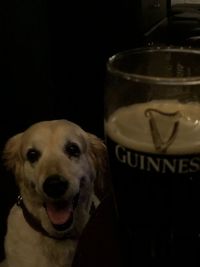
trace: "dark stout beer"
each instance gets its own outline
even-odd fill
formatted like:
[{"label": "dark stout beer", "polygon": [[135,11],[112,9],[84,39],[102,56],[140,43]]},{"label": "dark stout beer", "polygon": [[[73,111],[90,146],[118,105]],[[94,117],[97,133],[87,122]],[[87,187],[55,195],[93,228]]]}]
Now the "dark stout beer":
[{"label": "dark stout beer", "polygon": [[200,249],[199,244],[200,222],[199,218],[200,208],[200,105],[194,102],[188,103],[181,103],[175,100],[156,100],[150,102],[132,105],[120,108],[113,113],[105,123],[105,129],[114,190],[116,199],[121,230],[122,246],[127,262],[124,262],[124,266],[172,266],[172,264],[188,264],[195,267],[199,260]]}]

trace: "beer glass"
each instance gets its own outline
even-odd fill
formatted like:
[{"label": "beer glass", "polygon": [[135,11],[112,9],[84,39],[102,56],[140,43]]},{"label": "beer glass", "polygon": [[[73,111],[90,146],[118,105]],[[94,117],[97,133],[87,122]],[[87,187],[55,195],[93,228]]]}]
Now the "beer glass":
[{"label": "beer glass", "polygon": [[160,47],[153,47],[129,50],[121,52],[109,58],[107,64],[107,74],[105,92],[105,138],[108,149],[112,184],[119,222],[122,254],[122,266],[170,266],[174,264],[188,264],[188,266],[196,266],[200,257],[200,221],[199,217],[200,209],[200,51],[187,48]]}]

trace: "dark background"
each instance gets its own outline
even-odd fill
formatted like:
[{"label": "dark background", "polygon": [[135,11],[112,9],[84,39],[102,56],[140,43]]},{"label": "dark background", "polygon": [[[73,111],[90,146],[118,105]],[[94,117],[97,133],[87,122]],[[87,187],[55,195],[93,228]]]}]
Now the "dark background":
[{"label": "dark background", "polygon": [[[27,127],[37,121],[63,118],[74,121],[85,129],[103,138],[103,96],[105,72],[105,64],[108,57],[117,51],[137,45],[139,28],[134,32],[130,34],[134,20],[131,15],[128,2],[114,1],[75,1],[53,2],[45,0],[1,0],[0,5],[0,154],[8,138],[17,133],[22,131]],[[16,197],[16,189],[12,175],[5,170],[2,160],[0,160],[0,177],[1,181],[0,192],[0,259],[3,258],[3,240],[6,229],[6,219],[8,212]]]},{"label": "dark background", "polygon": [[[105,78],[105,67],[108,57],[117,52],[122,50],[145,45],[152,42],[170,43],[176,39],[180,40],[176,33],[170,33],[169,21],[165,19],[171,16],[170,1],[161,0],[161,6],[159,10],[151,5],[156,1],[148,0],[118,0],[84,1],[78,0],[61,2],[42,0],[1,0],[0,5],[0,154],[7,139],[37,121],[63,118],[74,121],[87,131],[91,132],[103,138],[103,97]],[[5,169],[0,159],[0,178],[1,182],[0,191],[0,259],[3,258],[3,240],[6,228],[6,218],[10,207],[15,200],[16,190],[13,177]],[[157,23],[160,23],[158,28]]]}]

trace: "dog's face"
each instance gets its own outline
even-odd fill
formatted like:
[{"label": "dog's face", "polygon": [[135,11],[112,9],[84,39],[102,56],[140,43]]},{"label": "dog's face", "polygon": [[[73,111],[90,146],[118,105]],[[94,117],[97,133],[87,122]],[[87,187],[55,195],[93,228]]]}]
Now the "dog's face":
[{"label": "dog's face", "polygon": [[11,169],[16,176],[16,180],[25,204],[30,213],[39,220],[43,228],[52,235],[60,236],[72,231],[80,234],[85,225],[88,220],[95,179],[101,179],[105,170],[106,150],[102,141],[95,136],[84,131],[77,125],[71,122],[64,120],[56,120],[54,121],[46,121],[37,123],[33,125],[24,132],[17,135],[9,139],[5,147],[4,156],[7,167]]}]

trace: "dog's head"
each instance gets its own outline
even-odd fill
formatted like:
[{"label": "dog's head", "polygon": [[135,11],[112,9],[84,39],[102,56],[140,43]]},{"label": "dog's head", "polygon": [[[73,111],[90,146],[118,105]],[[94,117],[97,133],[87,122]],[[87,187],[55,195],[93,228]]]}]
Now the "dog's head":
[{"label": "dog's head", "polygon": [[73,231],[80,234],[88,220],[92,199],[94,192],[94,181],[100,182],[104,175],[106,170],[106,149],[104,143],[94,135],[86,132],[77,125],[69,121],[63,120],[55,120],[53,121],[46,121],[37,123],[33,125],[25,131],[10,138],[6,144],[3,154],[6,166],[14,173],[18,185],[25,205],[31,214],[39,220],[43,228],[50,234],[56,236],[61,236],[66,233]]}]

